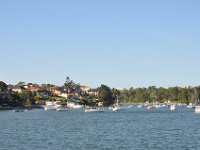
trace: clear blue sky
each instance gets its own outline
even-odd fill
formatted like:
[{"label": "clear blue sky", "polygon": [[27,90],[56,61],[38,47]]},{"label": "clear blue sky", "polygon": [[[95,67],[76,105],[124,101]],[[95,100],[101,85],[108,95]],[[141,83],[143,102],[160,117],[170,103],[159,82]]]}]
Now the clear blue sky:
[{"label": "clear blue sky", "polygon": [[50,83],[62,86],[67,75],[76,82],[93,87],[97,87],[101,84],[119,88],[126,87],[146,87],[151,85],[168,87],[171,86],[193,86],[200,85],[200,1],[198,0],[93,0],[0,0],[0,80],[14,84],[20,81],[39,83]]}]

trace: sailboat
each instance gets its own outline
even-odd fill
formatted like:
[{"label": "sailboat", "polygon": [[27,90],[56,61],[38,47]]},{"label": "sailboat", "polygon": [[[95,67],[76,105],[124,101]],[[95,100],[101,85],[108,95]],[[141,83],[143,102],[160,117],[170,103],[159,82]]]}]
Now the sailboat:
[{"label": "sailboat", "polygon": [[195,113],[200,113],[200,105],[199,98],[196,88],[195,89],[195,93],[197,101],[198,101],[195,106]]},{"label": "sailboat", "polygon": [[116,102],[111,108],[112,111],[119,111],[124,110],[124,109],[120,107],[119,103],[118,96],[116,96],[117,98]]},{"label": "sailboat", "polygon": [[154,102],[154,98],[153,100],[153,103],[146,106],[148,107],[145,107],[149,110],[151,110],[155,108]]}]

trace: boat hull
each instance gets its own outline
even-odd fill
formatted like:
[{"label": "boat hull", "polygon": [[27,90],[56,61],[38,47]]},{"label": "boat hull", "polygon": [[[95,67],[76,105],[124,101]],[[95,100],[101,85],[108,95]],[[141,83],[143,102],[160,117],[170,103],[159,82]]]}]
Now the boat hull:
[{"label": "boat hull", "polygon": [[85,112],[104,112],[104,110],[99,108],[93,108],[89,109],[85,109]]},{"label": "boat hull", "polygon": [[200,113],[200,106],[196,106],[195,109],[195,113]]}]

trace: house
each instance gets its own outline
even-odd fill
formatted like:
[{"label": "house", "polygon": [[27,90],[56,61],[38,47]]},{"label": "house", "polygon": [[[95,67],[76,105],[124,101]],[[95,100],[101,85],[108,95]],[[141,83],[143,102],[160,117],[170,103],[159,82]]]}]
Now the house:
[{"label": "house", "polygon": [[41,95],[43,97],[50,97],[51,95],[51,93],[49,91],[45,90],[40,90],[36,92],[36,94]]},{"label": "house", "polygon": [[36,92],[40,90],[40,88],[38,87],[31,86],[26,89],[32,92]]},{"label": "house", "polygon": [[80,86],[80,91],[81,89],[82,93],[87,93],[88,95],[88,93],[91,88],[87,86]]},{"label": "house", "polygon": [[77,94],[79,93],[61,93],[60,96],[66,98],[72,98],[77,99],[79,95]]},{"label": "house", "polygon": [[89,95],[93,95],[98,96],[98,90],[96,89],[90,89],[88,92]]},{"label": "house", "polygon": [[59,89],[53,89],[50,91],[53,95],[60,96],[61,96],[61,90]]},{"label": "house", "polygon": [[18,86],[14,86],[11,90],[11,91],[19,93],[23,93],[21,92],[25,91],[25,88],[21,86],[20,87]]},{"label": "house", "polygon": [[62,88],[64,92],[71,93],[80,91],[79,90],[79,85],[74,83],[69,84],[66,88],[66,86],[60,87]]},{"label": "house", "polygon": [[67,93],[61,93],[59,96],[66,98],[68,98],[68,97]]}]

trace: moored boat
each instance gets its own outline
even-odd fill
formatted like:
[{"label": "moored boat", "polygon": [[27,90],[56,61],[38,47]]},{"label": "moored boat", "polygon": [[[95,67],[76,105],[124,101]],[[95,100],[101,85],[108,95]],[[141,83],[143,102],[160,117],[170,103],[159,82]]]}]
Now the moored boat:
[{"label": "moored boat", "polygon": [[138,106],[137,104],[137,108],[141,108],[145,106],[143,104],[139,104]]},{"label": "moored boat", "polygon": [[23,108],[18,107],[13,110],[15,112],[24,112],[26,110]]},{"label": "moored boat", "polygon": [[86,107],[85,110],[85,112],[104,112],[104,109],[103,108],[95,107]]},{"label": "moored boat", "polygon": [[125,109],[123,107],[122,109],[119,103],[118,96],[116,94],[117,99],[116,102],[111,108],[112,111],[121,111]]},{"label": "moored boat", "polygon": [[171,112],[172,111],[176,110],[176,105],[175,104],[171,104],[170,107]]},{"label": "moored boat", "polygon": [[44,107],[45,111],[50,110],[55,110],[59,107],[61,107],[61,103],[60,105],[59,102],[46,102],[45,106]]},{"label": "moored boat", "polygon": [[187,105],[187,108],[191,108],[189,109],[195,108],[195,104],[189,103],[191,104]]},{"label": "moored boat", "polygon": [[200,113],[200,103],[197,103],[195,107],[195,113]]},{"label": "moored boat", "polygon": [[65,105],[61,105],[56,107],[56,111],[68,111],[68,107]]},{"label": "moored boat", "polygon": [[153,106],[152,105],[148,105],[146,108],[149,110],[153,109]]}]

